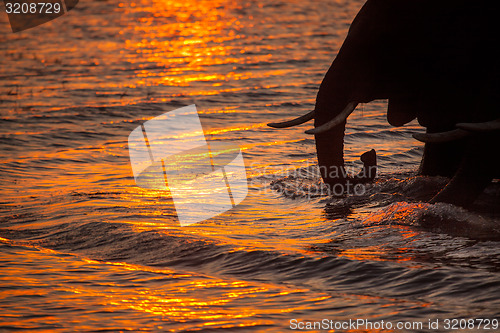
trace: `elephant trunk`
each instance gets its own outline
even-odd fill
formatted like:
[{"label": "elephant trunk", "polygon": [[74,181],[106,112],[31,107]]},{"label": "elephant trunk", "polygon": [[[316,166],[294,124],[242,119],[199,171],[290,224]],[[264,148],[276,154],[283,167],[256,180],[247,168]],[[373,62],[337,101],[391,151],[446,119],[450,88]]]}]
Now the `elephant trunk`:
[{"label": "elephant trunk", "polygon": [[[338,184],[345,185],[348,181],[352,184],[363,183],[373,180],[376,174],[376,154],[374,149],[363,154],[361,159],[364,165],[363,170],[357,175],[353,177],[348,175],[345,169],[344,158],[344,143],[346,120],[349,114],[353,112],[359,102],[365,102],[373,99],[367,94],[359,94],[359,77],[352,76],[355,72],[349,65],[351,58],[359,56],[346,51],[340,52],[325,76],[318,91],[314,113],[315,117],[314,130],[305,131],[306,133],[315,134],[316,147],[319,169],[324,182],[332,187]],[[342,49],[353,49],[346,43]]]},{"label": "elephant trunk", "polygon": [[[323,181],[331,186],[338,184],[344,184],[348,178],[344,166],[344,158],[343,154],[345,131],[346,121],[343,121],[342,123],[331,129],[323,133],[315,134],[315,139],[318,163]],[[339,110],[336,115],[329,112],[321,111],[317,102],[316,115],[314,125],[318,127],[328,122],[332,116],[336,116],[342,109],[342,107],[332,108]]]},{"label": "elephant trunk", "polygon": [[[348,179],[348,176],[345,170],[343,152],[346,120],[343,120],[336,126],[321,133],[316,133],[315,137],[318,163],[321,175],[325,183],[331,186],[338,184],[345,184]],[[314,126],[317,128],[327,123],[341,113],[351,101],[350,100],[351,95],[348,80],[343,79],[342,70],[335,65],[339,61],[338,57],[330,68],[320,86],[316,101]]]},{"label": "elephant trunk", "polygon": [[347,175],[344,166],[343,150],[344,138],[345,123],[325,133],[317,134],[315,135],[317,155],[319,168],[324,182],[332,186],[336,184],[344,184],[347,179]]}]

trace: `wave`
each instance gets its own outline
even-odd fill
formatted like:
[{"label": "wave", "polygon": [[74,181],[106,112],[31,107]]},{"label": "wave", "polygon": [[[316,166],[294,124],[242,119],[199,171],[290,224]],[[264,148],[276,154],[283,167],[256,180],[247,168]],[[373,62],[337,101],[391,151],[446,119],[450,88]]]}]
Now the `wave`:
[{"label": "wave", "polygon": [[[134,232],[131,228],[117,223],[88,223],[47,234],[42,239],[31,244],[65,252],[79,253],[87,257],[104,261],[132,263],[154,267],[166,267],[208,274],[214,276],[233,276],[247,280],[270,281],[281,284],[292,283],[323,291],[346,292],[356,292],[362,290],[364,295],[377,295],[382,291],[386,297],[398,297],[416,295],[420,297],[442,295],[448,297],[465,298],[475,302],[499,302],[500,281],[488,277],[488,273],[483,271],[469,271],[465,273],[458,267],[449,267],[442,270],[435,270],[431,265],[423,263],[418,270],[395,263],[359,260],[355,260],[330,252],[328,256],[309,255],[282,252],[275,250],[262,250],[249,247],[244,249],[207,237],[189,235],[178,230]],[[423,214],[417,205],[399,203],[373,215],[361,222],[365,226],[390,225],[396,222],[411,225]],[[435,209],[431,208],[432,214],[448,214],[456,217],[461,214],[437,204]],[[475,278],[484,282],[480,285],[471,286],[470,281]],[[409,211],[413,212],[403,219],[401,215]],[[14,245],[29,245],[26,241]]]},{"label": "wave", "polygon": [[444,177],[414,176],[408,173],[384,175],[373,183],[362,184],[362,190],[357,191],[353,189],[349,194],[332,195],[328,188],[321,180],[316,166],[294,170],[290,175],[273,180],[270,184],[271,188],[287,198],[292,199],[309,199],[321,197],[326,202],[325,211],[329,219],[347,218],[353,214],[355,209],[362,207],[367,208],[378,209],[360,223],[367,225],[387,225],[398,224],[419,227],[438,232],[480,240],[500,240],[500,215],[497,208],[500,200],[500,184],[496,183],[489,186],[485,192],[469,210],[449,204],[442,203],[430,204],[426,202],[441,190],[450,180]]}]

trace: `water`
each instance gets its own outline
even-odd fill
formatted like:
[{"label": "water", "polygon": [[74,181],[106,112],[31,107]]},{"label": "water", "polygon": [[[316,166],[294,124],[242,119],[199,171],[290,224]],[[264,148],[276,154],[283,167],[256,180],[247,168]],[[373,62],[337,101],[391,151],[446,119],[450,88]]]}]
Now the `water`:
[{"label": "water", "polygon": [[[414,177],[423,149],[410,135],[422,130],[415,121],[401,128],[390,128],[385,118],[385,100],[359,106],[348,122],[345,156],[352,170],[360,170],[359,155],[372,147],[378,152],[380,178],[361,195],[344,197],[308,196],[308,190],[322,185],[315,171],[314,139],[302,132],[313,124],[278,131],[267,127],[265,123],[302,114],[313,108],[317,88],[347,33],[349,24],[363,1],[163,1],[118,2],[112,1],[82,1],[70,13],[50,23],[16,34],[10,33],[6,15],[1,15],[0,164],[0,330],[93,331],[286,331],[294,318],[301,321],[358,319],[423,322],[439,319],[441,332],[446,318],[500,318],[500,221],[498,184],[492,184],[472,210],[424,202],[447,182],[442,178]],[[169,193],[136,188],[127,151],[127,135],[146,120],[193,102],[198,107],[208,140],[236,142],[244,152],[250,189],[247,198],[237,208],[197,225],[179,227]]]}]

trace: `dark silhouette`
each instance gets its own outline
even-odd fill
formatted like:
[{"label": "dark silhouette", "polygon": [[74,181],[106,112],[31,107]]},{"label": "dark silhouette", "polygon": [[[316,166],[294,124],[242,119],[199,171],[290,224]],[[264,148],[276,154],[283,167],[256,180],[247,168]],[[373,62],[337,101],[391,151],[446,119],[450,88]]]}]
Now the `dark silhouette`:
[{"label": "dark silhouette", "polygon": [[392,126],[401,126],[417,118],[420,125],[425,126],[427,134],[415,135],[417,139],[426,142],[419,173],[423,175],[439,175],[452,178],[447,186],[434,197],[430,202],[446,202],[463,206],[470,205],[491,181],[500,174],[495,157],[499,155],[500,133],[499,109],[496,103],[499,96],[499,59],[496,11],[491,6],[491,1],[407,0],[368,0],[352,22],[348,35],[322,82],[317,96],[315,110],[304,116],[288,122],[268,124],[273,127],[286,127],[296,125],[314,118],[315,128],[305,133],[315,134],[318,161],[323,179],[329,185],[342,184],[350,179],[343,173],[330,171],[344,168],[343,148],[346,119],[359,103],[366,103],[376,99],[389,99],[387,118]]}]

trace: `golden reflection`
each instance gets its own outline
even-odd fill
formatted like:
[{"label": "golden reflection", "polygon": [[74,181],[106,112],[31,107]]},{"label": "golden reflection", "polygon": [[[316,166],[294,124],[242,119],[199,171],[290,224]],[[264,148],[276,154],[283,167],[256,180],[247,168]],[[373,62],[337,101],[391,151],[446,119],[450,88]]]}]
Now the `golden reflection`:
[{"label": "golden reflection", "polygon": [[[374,246],[370,246],[358,248],[354,248],[342,250],[339,256],[345,257],[354,260],[382,261],[386,261],[390,258],[397,262],[406,262],[414,260],[413,256],[408,256],[407,251],[408,253],[409,248],[400,248],[396,249],[392,248],[389,249],[385,247],[385,243],[383,246],[378,245]],[[402,254],[395,254],[400,253]]]},{"label": "golden reflection", "polygon": [[[424,267],[419,261],[414,254],[415,248],[411,246],[411,240],[419,235],[419,233],[411,228],[406,226],[390,226],[391,232],[397,233],[408,242],[406,246],[401,246],[397,247],[392,244],[386,243],[374,245],[350,248],[342,249],[338,255],[344,257],[354,260],[365,261],[392,261],[402,263],[404,263],[406,267],[417,269]],[[377,227],[371,227],[369,230],[370,233],[375,233],[381,228]],[[387,226],[382,227],[387,229]]]},{"label": "golden reflection", "polygon": [[[234,219],[216,219],[192,228],[180,228],[174,223],[175,211],[168,191],[147,190],[136,187],[133,181],[125,143],[116,137],[125,135],[123,126],[149,118],[121,119],[129,116],[120,115],[118,119],[106,116],[91,125],[118,128],[114,139],[85,142],[77,148],[38,149],[6,156],[3,162],[7,164],[28,161],[43,165],[48,171],[32,178],[19,176],[11,191],[28,188],[23,194],[15,196],[18,202],[46,200],[39,205],[42,215],[55,217],[54,222],[41,219],[24,223],[23,228],[49,228],[51,223],[74,222],[129,223],[133,232],[154,231],[180,237],[188,249],[195,248],[189,243],[204,237],[205,244],[230,247],[223,255],[246,254],[257,250],[285,256],[290,252],[296,258],[304,254],[315,259],[322,256],[308,250],[308,246],[329,242],[326,223],[320,212],[324,204],[317,201],[298,204],[270,199],[272,195],[257,193],[247,205],[242,205],[244,212],[232,211]],[[137,96],[128,98],[124,87],[136,88],[163,85],[167,91],[158,101],[168,101],[177,96],[206,96],[281,88],[281,84],[271,85],[275,77],[287,77],[297,69],[266,69],[266,65],[246,69],[245,64],[269,64],[276,46],[266,46],[250,55],[244,54],[255,49],[237,40],[247,37],[240,34],[240,22],[233,14],[233,9],[241,3],[224,0],[139,0],[134,3],[122,2],[119,7],[125,18],[137,17],[139,22],[124,22],[120,38],[126,39],[125,46],[119,41],[89,41],[88,50],[99,44],[99,51],[108,56],[98,60],[79,60],[82,66],[91,64],[100,68],[123,61],[128,63],[109,67],[113,70],[127,70],[127,75],[117,80],[104,70],[102,77],[108,77],[107,81],[100,81],[99,74],[89,79],[87,68],[67,78],[68,83],[44,85],[44,90],[30,92],[33,105],[45,103],[39,97],[58,98],[57,90],[91,91],[92,97],[74,101],[71,106],[109,103],[129,105]],[[138,312],[140,317],[150,314],[162,318],[166,324],[154,328],[169,329],[168,324],[203,321],[200,325],[233,328],[232,318],[245,318],[237,324],[243,327],[277,323],[276,319],[266,320],[274,313],[302,313],[334,296],[288,284],[284,286],[277,283],[257,283],[117,262],[103,262],[36,247],[41,253],[29,253],[25,258],[30,264],[47,261],[42,270],[19,266],[2,267],[1,283],[35,286],[31,289],[0,290],[0,297],[44,296],[52,291],[49,300],[63,306],[84,307],[93,302],[90,312],[94,315],[100,311],[109,315]],[[237,114],[242,117],[222,128],[208,130],[205,134],[220,139],[241,140],[240,150],[263,150],[262,156],[254,158],[248,176],[283,173],[309,162],[308,158],[285,157],[282,164],[290,168],[276,167],[280,162],[269,162],[270,156],[283,154],[283,146],[304,141],[303,135],[283,135],[283,140],[276,140],[277,136],[261,130],[267,127],[261,119],[249,121],[243,118],[248,114],[258,114],[258,109],[238,110],[231,106],[226,109],[203,109],[200,114]],[[410,262],[415,262],[411,245],[396,247],[389,244],[370,245],[339,249],[338,256],[356,260]],[[344,296],[339,302],[358,297],[355,304],[376,304],[377,309],[395,306],[398,300],[383,300],[362,295]],[[40,77],[53,66],[58,71],[56,61],[48,59],[34,60]],[[393,219],[409,219],[415,210],[425,209],[421,204],[394,212]],[[419,234],[410,228],[391,226],[404,240],[410,241]],[[355,113],[351,119],[370,122],[381,114],[377,112]],[[62,127],[55,126],[46,131],[16,131],[13,135],[41,136]],[[393,154],[400,140],[382,144],[381,156]],[[179,162],[195,164],[207,157],[201,154],[184,155]],[[287,83],[288,94],[304,87],[304,81]],[[18,88],[15,97],[22,101],[30,94],[26,89]],[[381,223],[386,216],[374,215],[366,225]],[[13,246],[30,246],[1,237],[0,242]],[[251,78],[261,79],[263,84],[234,82]],[[302,104],[315,102],[311,95],[298,98]],[[259,106],[276,107],[280,102],[261,102]],[[137,329],[137,323],[130,318],[129,329]],[[93,330],[91,325],[81,324],[80,329]],[[81,127],[70,127],[65,130],[79,132]],[[366,144],[377,144],[376,139],[366,139]],[[186,139],[199,133],[192,132],[181,138]],[[288,304],[288,296],[296,301]],[[367,135],[378,133],[364,130]],[[386,314],[398,314],[388,309]],[[44,318],[44,324],[54,319]],[[251,133],[248,137],[237,132]],[[29,116],[43,117],[42,113]],[[54,289],[44,289],[48,284]],[[296,219],[296,212],[303,214]]]},{"label": "golden reflection", "polygon": [[262,128],[267,126],[266,123],[260,123],[256,124],[252,124],[254,125],[236,127],[219,129],[206,130],[205,135],[214,135],[219,134],[236,131],[243,131],[258,128]]},{"label": "golden reflection", "polygon": [[[140,24],[134,26],[134,39],[126,40],[126,48],[137,54],[142,54],[142,57],[131,56],[129,61],[148,68],[152,65],[165,70],[152,72],[147,69],[136,71],[137,79],[135,85],[145,85],[149,83],[144,78],[152,77],[156,78],[155,84],[186,86],[193,82],[226,80],[227,78],[240,79],[244,78],[246,74],[232,72],[226,75],[202,73],[207,66],[237,63],[238,59],[230,55],[240,51],[232,49],[230,41],[241,37],[237,32],[240,23],[237,18],[227,14],[227,7],[234,5],[224,0],[204,1],[175,1],[171,0],[161,1],[142,0],[138,2],[136,6],[131,6],[127,3],[120,4],[126,15],[134,16],[135,13],[150,13],[150,16],[142,17]],[[164,18],[161,22],[158,17]]]},{"label": "golden reflection", "polygon": [[413,218],[418,212],[425,211],[429,204],[425,203],[417,203],[413,204],[399,203],[400,204],[395,204],[388,207],[386,209],[377,211],[371,214],[363,223],[369,225],[379,224],[385,221],[390,220],[397,221],[395,220],[411,222]]},{"label": "golden reflection", "polygon": [[[0,275],[0,283],[6,286],[11,284],[29,286],[25,289],[21,288],[3,289],[0,293],[0,299],[7,297],[51,297],[52,307],[75,307],[84,309],[90,305],[91,313],[97,311],[109,314],[111,320],[124,321],[123,313],[139,312],[143,316],[161,316],[167,322],[186,323],[185,328],[191,327],[194,321],[204,326],[218,326],[222,323],[234,328],[234,319],[238,319],[238,325],[244,328],[272,322],[257,318],[273,311],[280,312],[290,312],[303,310],[305,305],[291,305],[282,311],[282,307],[279,303],[266,305],[266,300],[257,307],[251,300],[255,298],[272,300],[277,297],[285,297],[289,295],[307,293],[307,289],[280,287],[271,284],[255,283],[239,280],[225,279],[181,273],[166,269],[161,269],[119,262],[103,262],[55,252],[51,253],[27,249],[24,258],[40,265],[46,265],[45,273],[41,274],[34,265],[12,265],[4,269]],[[149,275],[147,284],[131,288],[129,283],[134,283],[134,277],[145,273],[149,272],[156,275]],[[26,325],[21,319],[10,318],[6,321],[11,325]],[[130,329],[135,328],[139,323],[130,320]],[[5,322],[7,314],[0,317],[0,325]],[[82,312],[77,318],[85,319],[87,314]],[[5,257],[0,251],[0,259],[4,261]],[[58,317],[53,318],[57,323]],[[117,280],[117,276],[124,277]]]}]

